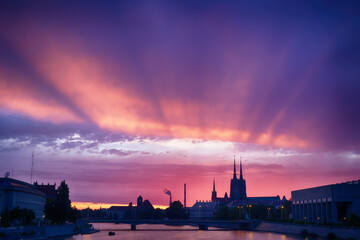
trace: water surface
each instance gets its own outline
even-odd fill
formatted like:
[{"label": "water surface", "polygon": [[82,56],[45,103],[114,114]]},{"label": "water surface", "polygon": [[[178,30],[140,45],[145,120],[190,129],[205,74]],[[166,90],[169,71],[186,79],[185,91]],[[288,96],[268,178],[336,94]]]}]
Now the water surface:
[{"label": "water surface", "polygon": [[[198,230],[198,227],[186,226],[176,226],[154,225],[150,225],[146,224],[142,225],[138,225],[136,231],[130,231],[130,225],[124,224],[100,223],[95,223],[94,227],[101,230],[100,232],[88,235],[79,235],[68,238],[65,240],[98,240],[102,239],[115,240],[142,240],[146,239],[151,240],[180,240],[184,239],[195,240],[222,239],[220,240],[300,240],[305,240],[302,237],[294,235],[288,235],[264,232],[242,231],[224,230],[216,228],[210,228],[206,231],[202,231]],[[115,232],[115,236],[107,236],[110,230]]]}]

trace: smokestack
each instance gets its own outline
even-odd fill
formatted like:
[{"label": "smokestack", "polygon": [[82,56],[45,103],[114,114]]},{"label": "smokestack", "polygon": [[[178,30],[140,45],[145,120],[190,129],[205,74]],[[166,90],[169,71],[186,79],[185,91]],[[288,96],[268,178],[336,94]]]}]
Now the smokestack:
[{"label": "smokestack", "polygon": [[172,196],[171,191],[165,188],[164,191],[164,193],[170,196],[170,205],[168,206],[171,206],[172,200]]},{"label": "smokestack", "polygon": [[186,183],[184,183],[184,208],[186,208]]}]

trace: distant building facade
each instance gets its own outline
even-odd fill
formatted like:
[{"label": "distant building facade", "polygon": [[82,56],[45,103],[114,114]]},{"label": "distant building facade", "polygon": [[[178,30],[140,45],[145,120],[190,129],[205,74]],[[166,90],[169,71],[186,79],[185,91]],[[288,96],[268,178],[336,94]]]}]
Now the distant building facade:
[{"label": "distant building facade", "polygon": [[360,180],[349,182],[329,185],[293,191],[291,192],[292,204],[292,210],[293,218],[297,221],[302,221],[315,223],[318,222],[336,223],[346,221],[352,212],[360,216]]},{"label": "distant building facade", "polygon": [[137,199],[137,206],[133,206],[130,202],[128,206],[111,206],[106,212],[106,217],[109,218],[118,220],[129,219],[142,219],[149,218],[152,216],[154,209],[153,205],[147,199],[143,201],[143,197],[139,196]]},{"label": "distant building facade", "polygon": [[217,205],[217,203],[215,202],[209,202],[201,201],[197,201],[190,209],[190,218],[193,219],[210,219],[214,217],[214,213],[216,209]]},{"label": "distant building facade", "polygon": [[133,212],[133,208],[132,205],[129,204],[129,206],[112,206],[106,210],[106,217],[112,219],[118,220],[122,220],[127,218],[131,218]]},{"label": "distant building facade", "polygon": [[282,200],[278,194],[275,198],[275,196],[265,197],[249,197],[245,200],[236,200],[231,202],[226,206],[230,207],[234,207],[250,205],[261,205],[272,206],[276,208],[278,208],[282,206],[286,200],[286,199],[284,196]]},{"label": "distant building facade", "polygon": [[0,178],[0,212],[3,212],[6,208],[10,210],[14,208],[18,207],[22,209],[24,208],[32,210],[34,212],[37,219],[42,219],[44,214],[44,208],[46,201],[46,195],[42,192],[38,190],[31,184],[11,178],[6,177],[4,178]]}]

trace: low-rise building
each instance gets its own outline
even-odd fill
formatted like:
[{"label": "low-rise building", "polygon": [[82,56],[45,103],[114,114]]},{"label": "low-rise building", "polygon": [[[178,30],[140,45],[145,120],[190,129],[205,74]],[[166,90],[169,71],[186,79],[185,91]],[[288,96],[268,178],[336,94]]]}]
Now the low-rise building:
[{"label": "low-rise building", "polygon": [[334,223],[346,221],[352,212],[360,216],[360,180],[343,183],[328,185],[293,191],[291,192],[292,204],[292,212],[293,218],[297,221],[329,223]]},{"label": "low-rise building", "polygon": [[279,195],[275,196],[263,197],[248,197],[247,199],[243,200],[235,200],[226,205],[229,207],[235,207],[251,205],[260,205],[271,206],[275,208],[278,208],[282,206],[286,201],[285,195],[282,199],[281,199]]},{"label": "low-rise building", "polygon": [[44,214],[44,208],[46,201],[46,195],[42,192],[38,190],[31,184],[21,181],[7,177],[3,178],[0,178],[0,212],[3,212],[6,208],[9,210],[18,207],[22,209],[24,208],[32,210],[34,212],[37,219],[42,219]]},{"label": "low-rise building", "polygon": [[107,208],[106,217],[109,218],[117,220],[122,220],[127,218],[131,218],[132,214],[134,210],[134,208],[130,205],[128,206],[111,206],[108,210]]},{"label": "low-rise building", "polygon": [[193,219],[210,219],[214,217],[214,215],[216,208],[219,205],[215,202],[205,201],[196,201],[196,202],[190,209],[190,218]]}]

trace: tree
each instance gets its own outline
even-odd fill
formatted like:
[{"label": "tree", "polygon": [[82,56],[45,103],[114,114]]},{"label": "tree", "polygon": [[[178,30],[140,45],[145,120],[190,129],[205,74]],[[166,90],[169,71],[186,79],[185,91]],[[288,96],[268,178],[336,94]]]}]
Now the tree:
[{"label": "tree", "polygon": [[1,214],[1,226],[4,227],[9,227],[10,225],[11,217],[9,209],[6,207],[4,211]]},{"label": "tree", "polygon": [[35,219],[35,215],[33,211],[29,209],[23,208],[25,209],[18,208],[20,207],[16,207],[9,211],[7,207],[4,212],[1,215],[1,226],[5,227],[9,227],[12,224],[19,225],[17,224],[27,225],[31,225],[34,219]]},{"label": "tree", "polygon": [[349,225],[351,226],[355,226],[360,227],[360,219],[355,213],[351,213],[349,217]]},{"label": "tree", "polygon": [[63,224],[67,221],[73,222],[77,222],[76,221],[78,215],[77,211],[78,212],[76,208],[71,208],[71,202],[69,198],[69,190],[68,186],[65,182],[65,181],[66,180],[62,181],[58,189],[57,190],[57,195],[55,200],[51,199],[47,200],[45,207],[45,211],[44,209],[46,219],[47,219],[53,223],[58,224]]},{"label": "tree", "polygon": [[172,219],[186,218],[186,213],[182,204],[180,201],[175,201],[171,203],[170,207],[165,210],[166,216],[167,218]]},{"label": "tree", "polygon": [[154,211],[154,213],[153,218],[156,219],[164,219],[165,215],[164,211],[162,209],[158,208],[157,207]]},{"label": "tree", "polygon": [[62,181],[57,191],[57,196],[56,200],[55,205],[57,209],[57,213],[58,221],[63,224],[64,223],[69,219],[71,211],[71,202],[69,198],[69,190],[68,186],[65,182],[65,181],[66,180]]}]

